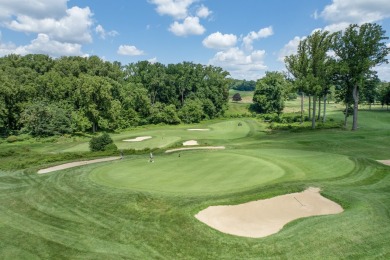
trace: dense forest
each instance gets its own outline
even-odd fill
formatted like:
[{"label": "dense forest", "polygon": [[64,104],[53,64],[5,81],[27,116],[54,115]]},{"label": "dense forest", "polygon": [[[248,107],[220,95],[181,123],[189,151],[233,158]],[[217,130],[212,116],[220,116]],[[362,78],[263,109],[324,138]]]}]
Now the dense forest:
[{"label": "dense forest", "polygon": [[38,136],[91,131],[109,131],[147,124],[155,124],[162,123],[171,124],[200,122],[200,120],[218,117],[227,109],[228,91],[228,73],[220,68],[186,62],[166,65],[144,61],[123,66],[119,63],[104,61],[97,56],[87,57],[63,57],[54,59],[46,55],[36,54],[30,54],[25,56],[15,55],[10,55],[0,58],[0,129],[3,135],[14,133],[27,133]]}]

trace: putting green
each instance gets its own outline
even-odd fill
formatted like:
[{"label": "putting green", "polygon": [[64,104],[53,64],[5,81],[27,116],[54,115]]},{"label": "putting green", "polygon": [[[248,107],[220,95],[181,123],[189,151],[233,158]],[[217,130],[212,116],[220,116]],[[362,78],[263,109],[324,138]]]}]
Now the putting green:
[{"label": "putting green", "polygon": [[296,180],[325,179],[340,176],[351,172],[354,168],[354,163],[345,156],[323,153],[292,150],[228,150],[224,151],[189,151],[178,153],[157,156],[154,163],[148,162],[148,157],[113,162],[93,169],[89,176],[91,180],[99,184],[116,188],[122,188],[140,191],[171,193],[182,193],[196,195],[201,195],[207,193],[228,193],[243,190],[268,183]]}]

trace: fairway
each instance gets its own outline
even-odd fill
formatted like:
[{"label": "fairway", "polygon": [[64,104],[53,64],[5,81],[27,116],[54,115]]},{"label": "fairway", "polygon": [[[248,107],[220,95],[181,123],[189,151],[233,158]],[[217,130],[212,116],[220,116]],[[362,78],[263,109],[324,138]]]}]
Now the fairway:
[{"label": "fairway", "polygon": [[117,188],[122,188],[140,191],[189,194],[196,195],[227,193],[235,192],[253,187],[282,181],[319,179],[333,178],[347,174],[353,170],[355,164],[345,156],[322,153],[308,152],[289,150],[260,150],[220,151],[189,151],[158,156],[153,163],[149,163],[147,157],[135,159],[119,161],[95,168],[89,173],[90,179],[99,184]]}]

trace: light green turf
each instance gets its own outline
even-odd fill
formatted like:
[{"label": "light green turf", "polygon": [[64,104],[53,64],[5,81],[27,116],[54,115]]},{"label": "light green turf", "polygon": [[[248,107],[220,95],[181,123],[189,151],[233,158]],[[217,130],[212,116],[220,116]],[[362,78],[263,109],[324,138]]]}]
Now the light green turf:
[{"label": "light green turf", "polygon": [[[175,128],[169,127],[164,128],[144,129],[124,132],[119,134],[110,134],[119,149],[132,149],[141,150],[147,148],[164,148],[182,142],[193,139],[202,141],[203,140],[210,140],[221,139],[221,137],[226,140],[242,138],[248,135],[250,131],[250,126],[244,120],[234,119],[229,120],[225,120],[222,122],[210,123],[206,125],[195,125],[184,127],[180,126]],[[89,143],[86,141],[65,149],[61,152],[72,152],[89,151]],[[126,142],[122,140],[135,138],[143,136],[152,136],[152,138],[138,142]],[[187,129],[210,129],[207,131],[190,131]],[[241,122],[241,126],[237,125]]]},{"label": "light green turf", "polygon": [[274,183],[283,181],[333,178],[347,174],[354,169],[354,163],[345,156],[315,152],[307,152],[295,150],[235,150],[231,151],[184,151],[166,155],[155,156],[153,164],[148,161],[148,157],[114,162],[94,169],[90,174],[90,178],[97,183],[117,188],[123,188],[141,191],[205,195],[205,193],[213,194],[234,192],[269,183]]}]

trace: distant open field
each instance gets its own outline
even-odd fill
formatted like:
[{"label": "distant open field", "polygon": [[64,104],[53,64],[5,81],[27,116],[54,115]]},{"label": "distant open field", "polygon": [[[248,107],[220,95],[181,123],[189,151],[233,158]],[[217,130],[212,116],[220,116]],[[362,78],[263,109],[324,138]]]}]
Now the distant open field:
[{"label": "distant open field", "polygon": [[[390,112],[380,109],[359,111],[359,131],[353,132],[348,129],[328,129],[296,131],[271,131],[263,120],[252,118],[219,119],[195,125],[163,126],[148,126],[111,134],[119,149],[134,149],[140,152],[125,155],[123,159],[86,165],[43,174],[36,174],[38,169],[65,162],[98,157],[88,152],[88,136],[36,140],[32,139],[13,143],[0,142],[0,259],[257,259],[261,258],[302,259],[390,259],[390,247],[387,241],[390,231],[390,167],[375,161],[390,159]],[[214,205],[233,205],[305,190],[308,186],[321,188],[321,194],[341,205],[344,210],[341,214],[301,218],[289,223],[278,233],[262,238],[246,238],[225,234],[207,226],[194,217],[199,211]],[[184,147],[183,142],[196,139],[200,146],[225,146],[224,150],[193,150],[164,153],[167,149]],[[336,121],[344,119],[339,105],[330,103],[328,114]],[[299,100],[286,103],[288,112],[299,112]],[[124,142],[123,140],[150,135],[152,138],[138,142]],[[154,163],[149,162],[149,149],[153,149]]]}]

